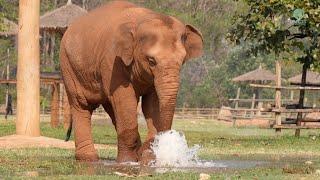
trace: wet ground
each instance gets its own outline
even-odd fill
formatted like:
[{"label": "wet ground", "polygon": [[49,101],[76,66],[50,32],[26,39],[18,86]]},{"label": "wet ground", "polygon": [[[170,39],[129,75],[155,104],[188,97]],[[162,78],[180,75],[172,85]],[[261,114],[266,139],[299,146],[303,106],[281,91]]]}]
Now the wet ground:
[{"label": "wet ground", "polygon": [[118,172],[126,174],[144,174],[163,173],[172,171],[175,172],[179,171],[186,172],[210,173],[218,171],[231,170],[245,169],[265,166],[271,163],[270,162],[260,161],[237,160],[218,160],[214,161],[201,161],[196,165],[188,167],[165,167],[145,166],[141,166],[138,164],[118,164],[113,161],[106,161],[100,162],[94,165],[100,169],[106,171]]},{"label": "wet ground", "polygon": [[270,158],[264,158],[264,160],[250,160],[246,159],[230,160],[221,160],[203,161],[199,162],[199,164],[192,167],[164,167],[144,166],[140,166],[138,163],[134,164],[119,164],[112,160],[107,160],[101,161],[97,163],[89,164],[85,174],[104,175],[112,173],[121,176],[131,177],[142,176],[147,176],[160,173],[175,172],[186,172],[203,173],[228,172],[233,171],[246,170],[258,168],[280,168],[284,172],[292,174],[298,173],[307,174],[315,172],[314,161],[312,161],[308,158],[281,158],[277,160],[266,160]]}]

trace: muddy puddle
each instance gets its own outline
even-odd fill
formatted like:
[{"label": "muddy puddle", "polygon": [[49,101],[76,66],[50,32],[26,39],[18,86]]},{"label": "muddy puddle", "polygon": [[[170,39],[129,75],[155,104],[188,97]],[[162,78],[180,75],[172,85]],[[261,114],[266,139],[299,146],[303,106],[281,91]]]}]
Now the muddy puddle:
[{"label": "muddy puddle", "polygon": [[111,174],[109,173],[116,174],[122,176],[143,176],[155,174],[159,173],[176,172],[186,172],[205,173],[209,173],[225,171],[230,170],[242,170],[260,167],[265,167],[279,165],[281,164],[269,161],[240,160],[221,160],[205,161],[201,161],[201,164],[190,167],[166,167],[146,166],[142,166],[138,164],[120,164],[110,160],[106,160],[95,163],[89,165],[88,173],[91,174],[100,175]]},{"label": "muddy puddle", "polygon": [[[231,173],[235,171],[245,171],[258,168],[270,168],[281,169],[283,173],[298,174],[312,174],[319,168],[320,160],[317,158],[297,158],[287,157],[274,159],[269,156],[261,158],[253,157],[246,157],[236,158],[231,156],[229,157],[220,157],[220,159],[214,160],[200,160],[197,165],[186,167],[181,166],[179,167],[165,167],[147,166],[143,166],[137,163],[133,164],[119,164],[114,160],[106,159],[93,163],[86,163],[82,162],[76,163],[76,167],[67,174],[86,175],[109,175],[111,174],[126,177],[151,176],[158,174],[174,172],[193,173],[204,173],[208,174],[224,172],[225,173]],[[60,174],[64,174],[67,172],[62,172],[50,169],[42,168],[38,168],[33,172],[26,172],[29,177],[31,173],[37,173],[37,175],[43,176]]]}]

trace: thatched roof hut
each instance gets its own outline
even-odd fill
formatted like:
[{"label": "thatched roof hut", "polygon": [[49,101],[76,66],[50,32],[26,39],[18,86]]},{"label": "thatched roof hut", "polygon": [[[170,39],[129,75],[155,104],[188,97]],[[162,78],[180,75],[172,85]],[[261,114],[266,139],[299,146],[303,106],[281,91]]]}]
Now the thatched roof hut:
[{"label": "thatched roof hut", "polygon": [[17,34],[18,32],[18,25],[15,23],[5,18],[3,18],[2,20],[2,24],[5,26],[0,30],[0,36],[12,36]]},{"label": "thatched roof hut", "polygon": [[69,0],[67,4],[59,8],[47,13],[40,17],[40,28],[49,31],[65,31],[70,24],[77,18],[86,14],[88,14],[86,10],[74,4]]},{"label": "thatched roof hut", "polygon": [[[307,71],[306,84],[306,86],[320,86],[320,73],[315,72],[311,71]],[[302,74],[298,74],[300,75],[297,75],[293,77],[289,78],[289,80],[290,84],[295,85],[301,85]]]},{"label": "thatched roof hut", "polygon": [[260,66],[258,69],[254,70],[239,76],[232,79],[232,81],[237,82],[257,82],[274,81],[276,79],[276,75],[269,71],[264,69]]}]

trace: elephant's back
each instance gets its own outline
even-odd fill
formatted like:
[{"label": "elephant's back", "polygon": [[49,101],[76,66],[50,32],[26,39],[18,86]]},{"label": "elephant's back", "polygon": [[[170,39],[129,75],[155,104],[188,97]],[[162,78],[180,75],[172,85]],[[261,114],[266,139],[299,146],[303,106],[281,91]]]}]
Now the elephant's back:
[{"label": "elephant's back", "polygon": [[76,19],[69,27],[67,31],[71,31],[71,34],[78,32],[82,32],[82,33],[87,31],[90,32],[97,34],[96,31],[102,30],[112,25],[113,20],[117,18],[123,11],[129,8],[133,8],[138,6],[131,3],[123,1],[114,1],[101,6],[91,11],[87,14]]},{"label": "elephant's back", "polygon": [[[65,33],[61,42],[61,56],[66,58],[60,58],[62,71],[67,72],[72,74],[72,81],[67,82],[65,86],[72,86],[75,81],[78,90],[73,92],[83,99],[94,102],[98,101],[100,98],[101,89],[100,64],[99,60],[105,57],[105,52],[108,48],[106,46],[112,37],[114,28],[113,23],[119,14],[122,14],[123,10],[133,7],[137,7],[133,4],[122,1],[115,1],[102,6],[77,19],[70,25]],[[106,37],[106,31],[109,31],[109,37]],[[81,93],[77,92],[81,90]]]},{"label": "elephant's back", "polygon": [[[113,1],[115,2],[108,3],[88,13],[88,14],[77,19],[69,26],[63,37],[63,42],[70,59],[74,63],[78,63],[83,66],[77,68],[88,68],[86,61],[91,60],[90,65],[92,65],[93,61],[98,61],[105,54],[101,54],[106,50],[101,48],[101,47],[108,43],[107,41],[111,40],[114,29],[114,22],[117,22],[117,17],[125,10],[129,8],[136,7],[134,4],[128,2],[122,1]],[[110,37],[106,37],[107,34]]]}]

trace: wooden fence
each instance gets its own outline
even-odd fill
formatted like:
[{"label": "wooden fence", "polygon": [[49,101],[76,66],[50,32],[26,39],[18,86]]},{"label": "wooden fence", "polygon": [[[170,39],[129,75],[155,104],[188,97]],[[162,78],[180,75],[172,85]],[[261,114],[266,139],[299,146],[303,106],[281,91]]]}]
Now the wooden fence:
[{"label": "wooden fence", "polygon": [[[217,119],[220,109],[216,108],[176,108],[175,112],[174,119],[189,120],[208,119]],[[97,118],[103,118],[108,117],[107,113],[105,112],[103,108],[98,108],[93,114],[94,117]],[[144,118],[143,114],[140,109],[139,111],[138,109],[138,117],[139,119]]]}]

